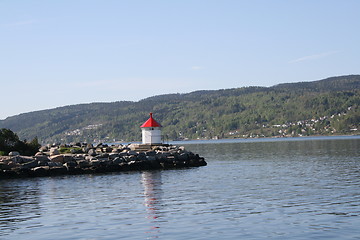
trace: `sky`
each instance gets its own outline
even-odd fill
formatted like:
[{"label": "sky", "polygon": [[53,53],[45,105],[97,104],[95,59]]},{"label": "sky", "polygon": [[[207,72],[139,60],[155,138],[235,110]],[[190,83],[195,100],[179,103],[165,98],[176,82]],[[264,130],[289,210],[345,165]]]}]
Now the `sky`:
[{"label": "sky", "polygon": [[360,73],[360,0],[303,0],[299,1],[277,0],[108,0],[0,0],[0,119],[23,113],[75,104],[97,102],[136,101],[152,96],[170,93],[186,93],[198,90],[211,90],[252,86],[271,86],[282,83],[320,80],[329,77]]}]

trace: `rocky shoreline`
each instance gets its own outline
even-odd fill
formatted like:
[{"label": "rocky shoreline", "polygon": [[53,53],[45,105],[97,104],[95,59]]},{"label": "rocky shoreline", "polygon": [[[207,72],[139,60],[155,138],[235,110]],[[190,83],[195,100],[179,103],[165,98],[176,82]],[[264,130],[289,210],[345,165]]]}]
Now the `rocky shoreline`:
[{"label": "rocky shoreline", "polygon": [[114,172],[134,171],[164,169],[172,169],[205,166],[207,164],[205,159],[197,154],[186,150],[184,147],[165,144],[157,145],[150,145],[136,144],[109,146],[105,144],[100,144],[95,147],[90,144],[82,144],[78,143],[71,145],[49,145],[40,148],[39,152],[32,156],[22,156],[15,152],[9,153],[9,156],[0,156],[0,179],[35,177],[86,174]]}]

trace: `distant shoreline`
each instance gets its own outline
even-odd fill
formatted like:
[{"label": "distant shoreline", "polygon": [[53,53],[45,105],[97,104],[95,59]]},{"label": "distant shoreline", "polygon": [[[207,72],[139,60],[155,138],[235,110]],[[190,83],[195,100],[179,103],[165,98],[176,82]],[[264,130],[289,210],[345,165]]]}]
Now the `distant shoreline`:
[{"label": "distant shoreline", "polygon": [[322,135],[312,135],[314,136],[310,136],[282,137],[270,137],[248,138],[238,138],[210,139],[196,139],[192,140],[174,141],[169,141],[169,144],[175,144],[173,145],[184,144],[195,144],[218,143],[222,143],[251,142],[259,142],[288,141],[296,141],[317,140],[338,140],[345,139],[343,140],[350,139],[360,139],[360,135],[330,135],[332,136],[326,135],[328,136]]}]

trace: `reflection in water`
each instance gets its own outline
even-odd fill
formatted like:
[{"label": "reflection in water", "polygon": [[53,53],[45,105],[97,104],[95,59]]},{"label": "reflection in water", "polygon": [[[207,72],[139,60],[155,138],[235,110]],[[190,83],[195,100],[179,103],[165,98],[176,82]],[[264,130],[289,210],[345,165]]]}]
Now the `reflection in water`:
[{"label": "reflection in water", "polygon": [[147,213],[147,217],[150,221],[152,225],[150,231],[147,232],[151,234],[151,238],[158,238],[158,234],[160,233],[160,228],[158,218],[161,217],[160,214],[162,189],[161,188],[162,183],[161,180],[161,171],[144,171],[141,176],[144,189],[144,203],[146,207]]},{"label": "reflection in water", "polygon": [[33,226],[37,225],[39,224],[33,221],[33,220],[41,216],[41,210],[39,204],[39,197],[40,193],[38,183],[36,180],[31,180],[27,181],[21,180],[6,180],[0,181],[0,236],[6,235],[20,228],[21,223],[25,222],[29,229]]}]

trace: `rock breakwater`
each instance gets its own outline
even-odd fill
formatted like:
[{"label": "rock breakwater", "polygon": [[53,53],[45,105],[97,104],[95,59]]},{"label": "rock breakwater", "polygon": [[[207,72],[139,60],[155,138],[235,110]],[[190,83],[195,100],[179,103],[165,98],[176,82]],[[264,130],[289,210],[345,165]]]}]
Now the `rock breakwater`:
[{"label": "rock breakwater", "polygon": [[163,169],[171,169],[203,166],[207,165],[205,159],[197,154],[186,150],[181,145],[180,147],[166,144],[153,146],[137,144],[110,146],[104,144],[100,144],[95,147],[90,144],[77,144],[73,145],[49,146],[41,147],[39,152],[30,157],[26,156],[20,156],[17,152],[12,152],[7,156],[0,156],[0,179],[30,177],[83,174],[115,172]]}]

